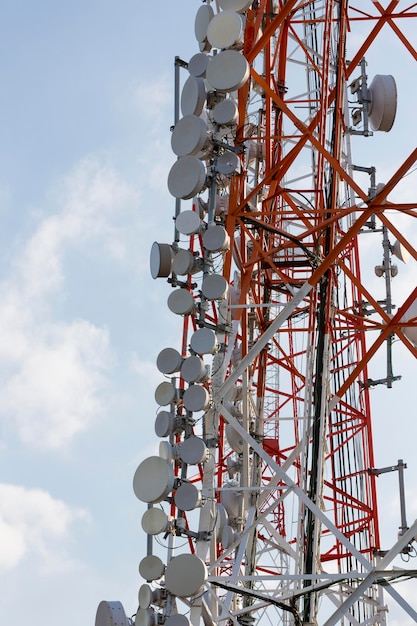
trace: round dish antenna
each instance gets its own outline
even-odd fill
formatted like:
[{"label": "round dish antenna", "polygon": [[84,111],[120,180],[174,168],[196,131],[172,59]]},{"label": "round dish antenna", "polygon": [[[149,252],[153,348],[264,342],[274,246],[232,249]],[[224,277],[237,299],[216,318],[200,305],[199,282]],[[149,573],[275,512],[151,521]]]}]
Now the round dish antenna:
[{"label": "round dish antenna", "polygon": [[403,262],[408,263],[410,259],[410,254],[406,248],[398,241],[400,240],[396,240],[392,247],[392,254],[393,254]]},{"label": "round dish antenna", "polygon": [[211,20],[207,30],[207,38],[210,44],[215,48],[221,49],[236,48],[242,48],[244,36],[245,21],[240,14],[234,11],[224,11],[219,13]]},{"label": "round dish antenna", "polygon": [[194,156],[187,155],[181,157],[175,162],[170,171],[168,177],[168,187],[170,194],[177,198],[189,199],[199,193],[205,185],[206,173],[204,163]]},{"label": "round dish antenna", "polygon": [[198,593],[201,589],[207,579],[207,570],[203,561],[197,556],[193,554],[183,554],[175,557],[168,563],[165,573],[165,581],[167,589],[176,596],[183,597],[189,597]]},{"label": "round dish antenna", "polygon": [[236,102],[230,98],[226,98],[216,104],[213,110],[213,118],[215,122],[221,126],[234,126],[237,124],[238,116],[238,106]]},{"label": "round dish antenna", "polygon": [[202,292],[205,297],[209,300],[218,300],[225,299],[227,295],[228,289],[228,284],[226,280],[222,275],[216,274],[212,274],[206,276],[203,281],[202,286]]},{"label": "round dish antenna", "polygon": [[[144,514],[141,521],[142,528],[144,532],[150,535],[154,535],[159,534],[163,532],[167,529],[169,524],[167,515],[162,509],[158,508],[149,508]],[[141,606],[143,606],[141,602]]]},{"label": "round dish antenna", "polygon": [[172,490],[174,483],[174,474],[172,464],[158,456],[152,456],[144,460],[138,467],[134,475],[133,484],[133,489],[137,498],[143,502],[155,504],[162,501]]},{"label": "round dish antenna", "polygon": [[371,103],[369,113],[369,118],[373,131],[382,131],[386,132],[390,131],[394,123],[397,107],[397,92],[395,80],[392,75],[376,75],[369,86],[371,97]]},{"label": "round dish antenna", "polygon": [[202,328],[193,333],[191,337],[190,344],[191,349],[197,354],[203,355],[206,354],[215,354],[218,349],[218,341],[216,336],[213,330],[206,328]]},{"label": "round dish antenna", "polygon": [[159,579],[163,576],[165,568],[164,564],[161,559],[157,556],[153,555],[148,555],[142,559],[139,565],[139,572],[142,578],[150,582]]},{"label": "round dish antenna", "polygon": [[208,391],[203,387],[199,385],[193,385],[184,392],[183,398],[183,402],[186,409],[190,411],[204,411],[209,407],[210,397]]},{"label": "round dish antenna", "polygon": [[[206,91],[204,81],[201,77],[189,76],[184,84],[181,96],[181,111],[184,116],[193,115],[199,116],[202,112],[206,101]],[[207,55],[200,55],[205,57]]]},{"label": "round dish antenna", "polygon": [[109,602],[107,601],[101,601],[97,609],[95,622],[95,626],[129,626],[129,621],[125,614],[123,606],[120,602],[116,601]]},{"label": "round dish antenna", "polygon": [[171,138],[171,146],[173,151],[177,156],[196,155],[202,151],[207,141],[207,134],[208,130],[205,121],[201,118],[194,115],[187,115],[178,121],[174,128]]},{"label": "round dish antenna", "polygon": [[174,420],[173,416],[170,412],[166,411],[162,411],[158,413],[155,422],[155,432],[158,437],[167,437],[172,433]]},{"label": "round dish antenna", "polygon": [[174,498],[176,506],[183,511],[189,511],[201,506],[201,492],[191,483],[187,483],[185,482],[176,490]]},{"label": "round dish antenna", "polygon": [[203,53],[197,53],[189,60],[188,65],[188,70],[191,76],[205,78],[206,74],[207,67],[211,57]]},{"label": "round dish antenna", "polygon": [[171,246],[168,244],[154,242],[151,248],[150,259],[150,270],[152,278],[164,277],[168,277],[172,271],[173,253]]},{"label": "round dish antenna", "polygon": [[179,315],[188,315],[194,310],[195,304],[194,298],[191,292],[185,289],[180,288],[173,291],[168,298],[167,303],[169,310],[173,313]]},{"label": "round dish antenna", "polygon": [[245,84],[249,77],[250,68],[246,59],[238,50],[224,50],[217,55],[213,57],[207,68],[207,79],[212,87],[222,92],[231,92],[239,89]]},{"label": "round dish antenna", "polygon": [[252,4],[254,0],[219,0],[219,5],[222,10],[225,11],[229,10],[238,12],[243,14]]},{"label": "round dish antenna", "polygon": [[183,358],[177,350],[169,347],[162,350],[159,354],[157,358],[157,367],[160,372],[164,374],[171,374],[180,370],[183,360]]}]

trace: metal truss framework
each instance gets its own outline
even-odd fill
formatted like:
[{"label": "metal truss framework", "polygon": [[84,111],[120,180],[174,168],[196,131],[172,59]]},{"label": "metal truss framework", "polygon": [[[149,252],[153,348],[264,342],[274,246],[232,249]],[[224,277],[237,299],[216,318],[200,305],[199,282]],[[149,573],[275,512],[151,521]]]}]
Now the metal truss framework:
[{"label": "metal truss framework", "polygon": [[[361,277],[359,238],[379,225],[417,261],[417,251],[407,237],[408,227],[397,227],[397,213],[412,224],[417,215],[417,202],[395,202],[397,187],[417,162],[417,148],[391,164],[391,176],[384,186],[367,188],[356,177],[351,155],[352,127],[348,88],[360,71],[361,62],[389,29],[396,35],[405,61],[416,69],[417,51],[404,34],[403,24],[417,23],[417,5],[391,1],[384,7],[380,2],[257,0],[248,11],[242,52],[250,65],[250,78],[237,94],[239,117],[232,144],[241,161],[241,170],[225,180],[214,173],[208,186],[208,205],[214,206],[214,196],[229,195],[228,212],[212,218],[227,229],[231,249],[210,259],[238,296],[228,303],[200,303],[193,276],[187,277],[187,287],[199,302],[198,312],[184,318],[182,356],[189,356],[190,333],[201,327],[215,328],[222,349],[213,357],[212,378],[206,385],[213,402],[193,431],[204,438],[209,452],[207,460],[186,477],[201,491],[203,505],[190,513],[179,511],[171,500],[171,518],[184,517],[189,548],[207,564],[208,576],[203,592],[190,599],[181,599],[189,607],[191,623],[265,624],[338,623],[365,624],[386,623],[382,588],[417,622],[417,613],[389,583],[416,573],[387,568],[417,535],[415,522],[389,551],[381,554],[374,466],[374,453],[370,410],[368,365],[372,357],[397,337],[416,358],[417,349],[401,330],[417,324],[406,313],[417,297],[416,286],[393,314]],[[217,523],[217,504],[234,485],[237,512],[229,517],[227,543]],[[190,237],[189,248],[206,258],[201,233]],[[178,527],[168,544],[171,556],[181,533]],[[352,48],[353,35],[360,31],[360,46]],[[185,479],[177,465],[176,477]]]}]

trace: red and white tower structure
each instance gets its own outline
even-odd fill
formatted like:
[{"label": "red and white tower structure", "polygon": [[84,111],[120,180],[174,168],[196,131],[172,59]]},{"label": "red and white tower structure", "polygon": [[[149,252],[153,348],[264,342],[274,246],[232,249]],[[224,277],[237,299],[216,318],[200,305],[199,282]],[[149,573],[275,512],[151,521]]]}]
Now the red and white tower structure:
[{"label": "red and white tower structure", "polygon": [[[417,622],[417,612],[391,583],[413,574],[391,566],[397,555],[411,552],[417,525],[407,526],[403,499],[400,534],[387,549],[380,541],[376,477],[390,468],[399,472],[401,486],[403,465],[378,470],[374,456],[370,399],[371,386],[395,387],[394,362],[397,339],[417,358],[417,287],[395,294],[396,260],[416,262],[417,252],[408,234],[414,229],[417,201],[403,194],[403,179],[416,166],[417,149],[392,148],[398,93],[394,76],[366,63],[387,32],[394,33],[399,62],[415,73],[417,50],[406,34],[417,27],[417,6],[410,3],[337,0],[218,0],[197,6],[195,24],[196,54],[189,60],[175,59],[177,103],[171,142],[175,160],[168,177],[168,188],[175,201],[173,242],[152,244],[151,273],[162,289],[165,281],[168,307],[182,326],[182,343],[163,349],[156,358],[162,381],[154,393],[158,410],[154,429],[160,440],[160,454],[143,460],[134,475],[134,494],[145,504],[141,527],[148,536],[148,551],[139,564],[141,578],[136,626],[239,625],[386,624],[387,605],[398,603],[408,618]],[[119,603],[100,603],[97,626],[129,623]],[[388,178],[380,181],[372,157],[372,141],[377,134],[386,142]],[[364,251],[374,246],[383,261],[371,273],[360,270]],[[375,355],[378,363],[379,379],[369,377]]]}]

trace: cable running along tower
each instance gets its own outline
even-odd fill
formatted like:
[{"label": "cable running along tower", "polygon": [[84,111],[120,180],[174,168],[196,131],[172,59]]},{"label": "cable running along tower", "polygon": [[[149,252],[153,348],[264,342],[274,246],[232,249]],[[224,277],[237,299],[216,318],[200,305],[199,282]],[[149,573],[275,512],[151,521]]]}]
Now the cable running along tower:
[{"label": "cable running along tower", "polygon": [[[396,80],[382,65],[370,67],[387,35],[394,38],[399,61],[414,76],[417,53],[405,33],[416,28],[417,6],[405,2],[266,0],[220,0],[200,3],[195,16],[196,53],[190,60],[175,59],[176,101],[171,149],[177,158],[168,175],[168,189],[175,199],[173,243],[154,242],[151,253],[151,272],[161,288],[166,278],[167,305],[183,329],[182,345],[166,347],[156,358],[162,381],[154,393],[158,407],[154,429],[160,440],[159,455],[142,460],[134,476],[134,492],[145,507],[141,526],[148,536],[147,553],[140,562],[139,608],[133,620],[137,626],[235,625],[386,624],[387,605],[399,604],[405,617],[417,622],[417,614],[393,583],[416,572],[391,568],[396,555],[411,553],[417,525],[407,526],[403,499],[400,532],[387,548],[380,543],[376,479],[384,471],[397,470],[402,484],[404,463],[381,469],[375,468],[369,389],[377,385],[390,389],[400,377],[394,374],[396,344],[400,342],[417,358],[417,289],[395,292],[396,258],[416,262],[417,253],[410,240],[417,207],[402,183],[415,166],[417,149],[400,145],[385,166],[385,180],[380,180],[372,143],[377,137],[390,155],[397,104]],[[132,623],[118,602],[100,603],[96,626]],[[372,250],[383,262],[368,274],[359,261]]]}]

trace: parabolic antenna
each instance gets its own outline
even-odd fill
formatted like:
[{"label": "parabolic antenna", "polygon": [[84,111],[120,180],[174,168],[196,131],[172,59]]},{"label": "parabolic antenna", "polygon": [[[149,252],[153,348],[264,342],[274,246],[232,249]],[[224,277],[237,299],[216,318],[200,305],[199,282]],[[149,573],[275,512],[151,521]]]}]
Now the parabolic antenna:
[{"label": "parabolic antenna", "polygon": [[225,50],[213,57],[207,69],[207,79],[211,86],[220,91],[229,92],[237,90],[245,84],[249,77],[249,65],[245,57],[239,51],[233,50]]},{"label": "parabolic antenna", "polygon": [[405,263],[408,263],[410,259],[410,254],[406,248],[401,244],[399,240],[396,240],[392,247],[392,253],[398,258]]},{"label": "parabolic antenna", "polygon": [[187,464],[191,465],[195,465],[204,462],[207,458],[207,448],[203,440],[196,436],[193,435],[184,440],[179,449],[179,455],[182,461]]},{"label": "parabolic antenna", "polygon": [[187,483],[185,482],[176,490],[174,498],[176,506],[183,511],[189,511],[195,509],[201,505],[201,492],[191,483]]},{"label": "parabolic antenna", "polygon": [[226,230],[223,226],[215,224],[210,224],[207,229],[204,233],[203,238],[203,245],[205,249],[211,252],[228,251],[230,244],[230,239],[228,234]]},{"label": "parabolic antenna", "polygon": [[203,281],[202,286],[202,292],[205,297],[209,300],[216,300],[225,299],[227,295],[228,289],[228,284],[226,280],[222,275],[216,274],[212,274],[206,276]]},{"label": "parabolic antenna", "polygon": [[214,16],[214,12],[211,6],[204,3],[198,10],[195,19],[195,37],[199,43],[204,43],[207,38],[207,30],[210,22]]},{"label": "parabolic antenna", "polygon": [[198,262],[197,258],[193,254],[190,250],[184,250],[180,249],[175,255],[173,263],[173,272],[177,275],[184,276],[182,275],[193,274],[202,270],[203,261]]},{"label": "parabolic antenna", "polygon": [[226,98],[216,104],[213,110],[213,118],[215,122],[221,126],[236,126],[238,119],[238,106],[236,102],[230,98]]},{"label": "parabolic antenna", "polygon": [[205,365],[203,360],[198,356],[193,355],[185,359],[181,367],[181,376],[187,383],[191,383],[200,382],[207,379],[207,373]]},{"label": "parabolic antenna", "polygon": [[120,602],[116,601],[101,601],[97,609],[95,622],[95,626],[129,626],[129,621],[125,614],[124,608]]},{"label": "parabolic antenna", "polygon": [[154,504],[160,502],[169,494],[173,487],[174,483],[174,474],[172,464],[158,456],[152,456],[144,460],[138,467],[135,473],[133,481],[133,489],[137,498],[143,502]]},{"label": "parabolic antenna", "polygon": [[154,610],[151,608],[144,608],[140,607],[136,613],[135,622],[135,626],[154,626],[157,622]]},{"label": "parabolic antenna", "polygon": [[216,165],[216,170],[220,173],[227,176],[232,174],[240,169],[241,164],[239,158],[233,151],[227,150],[220,155],[219,154]]},{"label": "parabolic antenna", "polygon": [[177,229],[181,234],[188,235],[196,234],[204,229],[204,224],[201,220],[197,212],[191,210],[187,210],[180,213],[176,218],[175,224]]},{"label": "parabolic antenna", "polygon": [[199,385],[191,385],[184,393],[183,398],[183,402],[186,409],[190,411],[202,411],[207,409],[209,405],[210,397],[208,391],[203,387]]},{"label": "parabolic antenna", "polygon": [[218,349],[218,342],[215,334],[213,330],[206,328],[202,328],[193,333],[191,337],[190,344],[191,349],[197,354],[203,355],[204,354],[215,354]]},{"label": "parabolic antenna", "polygon": [[172,270],[173,254],[172,247],[168,244],[154,242],[151,247],[150,260],[150,270],[152,278],[164,277],[168,277]]},{"label": "parabolic antenna", "polygon": [[171,138],[171,146],[173,151],[177,156],[196,155],[203,150],[204,147],[207,142],[207,125],[203,119],[194,115],[187,115],[180,119],[175,126]]},{"label": "parabolic antenna", "polygon": [[148,584],[143,584],[139,589],[138,595],[138,599],[140,607],[145,609],[149,607],[152,602],[153,596],[153,592],[151,588]]},{"label": "parabolic antenna", "polygon": [[173,429],[174,417],[170,412],[166,411],[160,411],[157,416],[155,422],[155,432],[158,437],[167,437],[172,433]]},{"label": "parabolic antenna", "polygon": [[[406,312],[401,319],[400,322],[407,322],[417,317],[417,300],[415,300],[410,306]],[[417,347],[417,327],[405,327],[401,330],[407,338]]]},{"label": "parabolic antenna", "polygon": [[164,374],[171,374],[180,370],[183,358],[177,350],[169,347],[162,350],[159,354],[157,358],[157,367],[160,372]]},{"label": "parabolic antenna", "polygon": [[189,60],[188,65],[188,70],[191,76],[205,78],[207,67],[211,57],[203,53],[197,53]]},{"label": "parabolic antenna", "polygon": [[221,503],[224,507],[229,517],[238,517],[241,499],[237,492],[238,484],[236,480],[232,480],[225,484],[223,489],[221,493]]},{"label": "parabolic antenna", "polygon": [[187,155],[180,158],[175,162],[170,171],[168,177],[168,188],[171,194],[176,198],[189,199],[201,191],[205,185],[206,171],[203,162],[194,156]]},{"label": "parabolic antenna", "polygon": [[235,452],[239,454],[243,452],[244,441],[240,434],[228,423],[225,428],[225,432],[227,440],[230,446]]},{"label": "parabolic antenna", "polygon": [[191,115],[199,116],[202,112],[206,101],[206,91],[204,82],[202,78],[191,76],[190,75],[184,84],[181,95],[181,111],[184,116]]},{"label": "parabolic antenna", "polygon": [[142,578],[148,581],[152,581],[160,579],[163,575],[165,568],[164,564],[161,559],[157,556],[153,555],[148,555],[142,559],[139,565],[139,572]]},{"label": "parabolic antenna", "polygon": [[167,529],[168,525],[168,518],[166,514],[162,509],[158,508],[149,508],[144,514],[142,518],[141,523],[143,529],[146,534],[153,535],[159,534],[163,532]]},{"label": "parabolic antenna", "polygon": [[217,14],[210,22],[207,31],[207,38],[209,42],[214,48],[225,49],[233,47],[242,47],[244,36],[245,21],[240,14],[234,11],[224,11]]},{"label": "parabolic antenna", "polygon": [[155,391],[155,400],[158,405],[162,406],[166,406],[177,400],[177,391],[175,386],[171,382],[165,381],[158,385]]},{"label": "parabolic antenna", "polygon": [[392,75],[376,75],[369,86],[369,90],[371,94],[371,103],[369,113],[369,118],[373,131],[390,131],[393,125],[395,118],[397,106],[397,92],[395,80]]},{"label": "parabolic antenna", "polygon": [[221,541],[223,545],[224,548],[227,549],[233,544],[237,537],[237,535],[230,526],[225,526],[222,531],[221,536]]},{"label": "parabolic antenna", "polygon": [[194,299],[192,293],[185,289],[180,288],[173,291],[168,298],[167,302],[169,310],[173,313],[180,315],[186,315],[190,314],[193,310],[195,305]]},{"label": "parabolic antenna", "polygon": [[199,592],[207,579],[207,570],[205,564],[199,557],[194,554],[182,554],[173,558],[167,565],[165,573],[165,580],[167,589],[173,594],[180,597],[187,597],[192,596]]},{"label": "parabolic antenna", "polygon": [[246,11],[252,4],[254,0],[219,0],[219,4],[220,8],[224,11],[228,10],[235,11],[242,13]]}]

